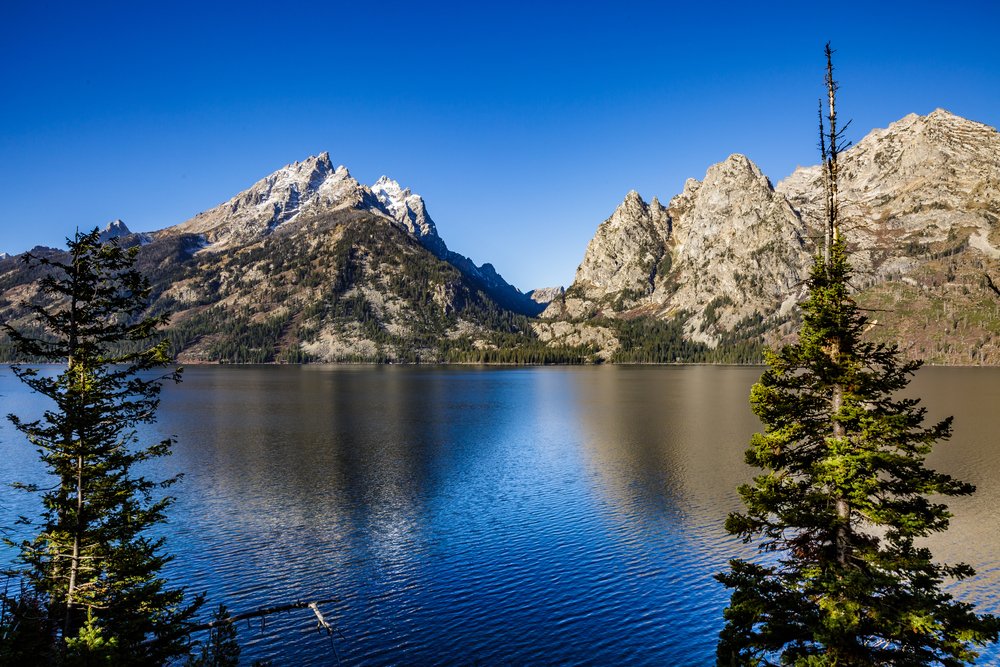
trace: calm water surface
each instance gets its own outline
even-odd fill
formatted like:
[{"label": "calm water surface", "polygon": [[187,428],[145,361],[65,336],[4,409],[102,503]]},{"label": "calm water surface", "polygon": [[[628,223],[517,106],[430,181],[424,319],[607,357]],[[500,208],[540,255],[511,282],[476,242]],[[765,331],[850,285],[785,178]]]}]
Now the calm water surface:
[{"label": "calm water surface", "polygon": [[[169,567],[169,577],[238,611],[299,599],[337,598],[323,609],[342,634],[332,642],[316,631],[309,612],[286,613],[240,631],[245,659],[270,658],[277,664],[424,664],[711,664],[727,595],[711,577],[733,556],[749,552],[721,529],[726,514],[740,506],[734,489],[753,472],[742,464],[742,451],[759,424],[748,408],[747,395],[761,369],[705,366],[495,369],[301,366],[187,368],[183,385],[166,387],[159,420],[150,435],[176,434],[175,456],[159,465],[159,473],[185,472],[166,532],[175,560]],[[951,530],[931,542],[939,559],[968,561],[979,571],[975,580],[952,586],[955,594],[989,612],[1000,613],[1000,413],[1000,369],[928,369],[921,370],[913,386],[935,417],[956,415],[956,436],[932,455],[932,464],[980,486],[975,496],[950,502],[956,514]],[[5,424],[0,427],[0,481],[37,478],[35,453]],[[7,368],[0,368],[3,413],[36,414],[45,405],[20,387]],[[35,513],[30,499],[6,490],[0,508],[5,527],[18,514]],[[990,649],[984,663],[1000,663],[1000,651]]]}]

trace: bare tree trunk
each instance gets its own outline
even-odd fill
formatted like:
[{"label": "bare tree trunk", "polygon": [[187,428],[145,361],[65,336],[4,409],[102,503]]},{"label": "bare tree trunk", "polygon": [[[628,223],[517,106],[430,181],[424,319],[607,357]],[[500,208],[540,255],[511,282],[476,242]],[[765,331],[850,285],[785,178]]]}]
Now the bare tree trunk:
[{"label": "bare tree trunk", "polygon": [[[822,129],[823,125],[822,114],[820,119],[821,135],[821,149],[825,153],[826,237],[827,242],[825,258],[828,276],[832,258],[831,248],[838,242],[840,237],[838,203],[838,158],[840,147],[840,138],[838,134],[835,102],[837,83],[833,77],[832,50],[828,42],[825,48],[827,63],[825,80],[828,94],[828,139],[824,141]],[[847,499],[837,493],[834,499],[838,524],[835,530],[835,543],[837,563],[841,566],[847,566],[850,553],[851,509]],[[843,405],[844,387],[839,383],[834,383],[831,389],[832,437],[838,441],[846,436],[844,427],[837,416]],[[829,354],[835,368],[841,361],[842,343],[839,330],[829,342]]]},{"label": "bare tree trunk", "polygon": [[828,91],[829,142],[827,167],[827,205],[828,233],[832,241],[836,242],[839,238],[838,201],[838,159],[840,138],[837,129],[835,99],[837,84],[833,77],[832,51],[828,42],[825,48],[827,62],[826,82]]},{"label": "bare tree trunk", "polygon": [[[63,639],[71,636],[75,605],[74,598],[76,591],[80,563],[83,499],[83,469],[84,457],[82,437],[76,444],[77,453],[76,460],[76,512],[73,530],[73,541],[70,560],[70,567],[65,604],[65,613],[63,623]],[[77,300],[75,292],[71,299],[70,310],[70,326],[68,366],[71,378],[79,363],[76,353],[79,342],[78,331]],[[69,424],[65,438],[64,447],[73,448],[74,425]],[[74,279],[79,275],[78,263],[80,259],[74,255]],[[83,383],[83,377],[78,380],[71,380]]]}]

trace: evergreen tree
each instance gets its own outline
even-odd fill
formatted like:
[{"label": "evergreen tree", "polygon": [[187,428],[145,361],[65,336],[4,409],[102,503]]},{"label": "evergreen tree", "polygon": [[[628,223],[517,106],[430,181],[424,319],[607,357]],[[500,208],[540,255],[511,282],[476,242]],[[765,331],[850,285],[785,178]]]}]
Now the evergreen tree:
[{"label": "evergreen tree", "polygon": [[234,622],[228,622],[229,612],[224,604],[220,604],[213,619],[217,624],[209,629],[208,641],[203,644],[200,656],[189,658],[186,664],[187,667],[237,667],[241,651],[237,638],[237,630]]},{"label": "evergreen tree", "polygon": [[764,425],[764,433],[754,434],[745,460],[764,472],[738,490],[747,509],[729,516],[725,526],[730,533],[756,543],[764,556],[758,563],[735,559],[718,579],[733,591],[717,652],[719,665],[959,665],[976,659],[975,647],[996,640],[1000,624],[995,616],[977,616],[970,604],[956,601],[941,589],[946,578],[961,579],[975,574],[969,566],[937,564],[919,539],[947,528],[950,515],[946,506],[930,497],[971,494],[975,487],[926,467],[924,461],[934,443],[951,436],[951,419],[925,426],[925,410],[916,399],[898,397],[921,363],[902,361],[896,346],[877,345],[863,338],[870,323],[849,295],[850,268],[837,214],[837,155],[844,146],[836,124],[832,53],[827,44],[828,129],[821,118],[821,147],[826,177],[827,226],[823,251],[812,266],[798,341],[767,354],[767,369],[751,391],[751,406]]},{"label": "evergreen tree", "polygon": [[[16,656],[18,636],[48,638],[44,652],[34,660],[88,664],[159,664],[189,650],[185,625],[202,601],[185,604],[183,590],[169,588],[159,572],[169,558],[163,551],[163,539],[149,536],[150,529],[163,521],[171,499],[155,493],[177,480],[152,481],[136,471],[138,464],[170,454],[171,439],[141,446],[136,426],[154,421],[162,380],[179,380],[179,370],[153,371],[170,362],[166,343],[153,339],[166,316],[142,317],[151,293],[149,283],[134,267],[136,249],[124,250],[115,242],[101,243],[97,229],[69,240],[66,259],[26,257],[26,261],[49,271],[39,282],[39,302],[27,304],[42,335],[28,335],[6,323],[4,328],[21,356],[66,365],[60,374],[15,365],[12,372],[29,387],[54,402],[41,419],[27,422],[12,414],[9,419],[37,449],[55,484],[43,489],[21,485],[41,495],[43,509],[34,538],[19,543],[21,573],[35,607],[16,600],[8,627],[20,628],[0,650]],[[16,610],[33,608],[39,613],[18,615]]]}]

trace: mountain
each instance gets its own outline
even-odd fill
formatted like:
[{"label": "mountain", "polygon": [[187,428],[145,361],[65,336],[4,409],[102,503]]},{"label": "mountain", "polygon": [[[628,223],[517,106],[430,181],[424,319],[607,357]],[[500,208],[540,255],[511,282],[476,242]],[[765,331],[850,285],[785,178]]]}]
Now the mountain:
[{"label": "mountain", "polygon": [[[909,115],[885,129],[873,131],[843,155],[840,186],[843,216],[857,246],[854,262],[868,283],[889,278],[913,265],[913,246],[947,242],[948,236],[960,237],[990,259],[1000,255],[989,238],[997,223],[997,207],[1000,200],[1000,136],[995,129],[938,109],[926,116]],[[798,169],[777,187],[813,229],[821,227],[822,205],[822,183],[820,166]],[[908,253],[892,253],[892,248],[910,246]]]},{"label": "mountain", "polygon": [[[516,348],[521,360],[548,361],[580,358],[580,352],[545,347],[538,341],[524,313],[538,313],[543,307],[505,282],[490,263],[479,265],[446,247],[421,197],[384,176],[371,187],[358,183],[344,166],[334,167],[327,153],[282,167],[225,202],[182,223],[154,232],[134,235],[120,219],[105,226],[100,238],[140,246],[136,263],[154,284],[153,312],[172,311],[170,336],[182,362],[358,361],[505,361]],[[0,315],[15,323],[26,315],[19,304],[32,295],[36,271],[26,271],[16,262],[0,264]],[[35,255],[58,255],[61,251],[36,247]],[[9,353],[0,340],[0,354]]]},{"label": "mountain", "polygon": [[[746,156],[736,154],[708,168],[702,180],[689,179],[665,204],[655,198],[648,202],[633,190],[598,228],[569,288],[544,288],[524,294],[508,284],[490,263],[479,265],[445,245],[422,197],[387,177],[365,186],[324,153],[280,168],[218,206],[166,229],[135,235],[118,219],[104,228],[101,236],[139,247],[138,264],[154,283],[153,312],[173,312],[170,336],[183,361],[513,361],[756,361],[762,342],[776,343],[794,334],[807,272],[822,235],[822,187],[820,166],[799,168],[776,185]],[[878,323],[866,334],[876,340],[901,343],[905,354],[935,363],[1000,365],[1000,303],[984,285],[988,275],[1000,282],[1000,134],[993,128],[938,110],[924,116],[910,115],[870,134],[841,155],[840,200],[855,271],[852,282],[858,301]],[[37,272],[12,258],[0,258],[0,317],[15,324],[25,317],[22,301],[36,297]],[[61,251],[35,247],[35,255],[58,256]],[[0,339],[0,357],[10,354]]]},{"label": "mountain", "polygon": [[257,182],[228,201],[185,222],[162,231],[161,235],[193,234],[203,238],[208,252],[218,252],[262,238],[289,224],[316,214],[350,210],[362,211],[394,221],[413,238],[439,258],[447,262],[472,279],[481,282],[493,298],[507,308],[522,314],[535,315],[541,310],[536,303],[504,280],[489,263],[478,266],[469,258],[450,250],[440,237],[422,198],[384,175],[371,187],[360,184],[343,165],[334,168],[327,152],[284,167]]},{"label": "mountain", "polygon": [[[810,263],[822,234],[822,176],[820,166],[800,168],[775,186],[746,156],[735,155],[709,168],[702,182],[690,179],[665,208],[655,201],[648,205],[632,191],[612,216],[599,226],[570,287],[544,310],[543,319],[574,323],[583,331],[599,323],[610,330],[641,317],[676,323],[682,339],[712,348],[755,340],[775,342],[791,332]],[[925,116],[910,115],[884,129],[876,129],[841,156],[841,209],[856,271],[853,283],[861,304],[872,309],[878,324],[869,335],[887,341],[903,341],[907,353],[939,363],[1000,363],[1000,318],[993,295],[983,289],[984,273],[1000,274],[1000,136],[995,129],[939,110]],[[618,335],[604,353],[614,355],[622,341]]]},{"label": "mountain", "polygon": [[161,235],[193,234],[202,236],[213,251],[220,251],[232,246],[254,241],[296,218],[320,211],[333,211],[349,208],[370,209],[379,207],[374,195],[351,176],[345,166],[333,167],[328,153],[323,153],[286,166],[261,179],[226,202],[189,220],[163,231]]},{"label": "mountain", "polygon": [[100,234],[100,240],[103,242],[116,238],[128,237],[132,233],[121,219],[117,219],[107,224]]},{"label": "mountain", "polygon": [[656,200],[647,205],[635,190],[629,192],[613,214],[599,226],[596,234],[589,244],[571,287],[546,309],[546,316],[561,315],[573,318],[593,317],[607,310],[615,311],[634,307],[654,291],[654,280],[659,271],[661,261],[668,251],[667,244],[671,231],[671,222],[666,209]]}]

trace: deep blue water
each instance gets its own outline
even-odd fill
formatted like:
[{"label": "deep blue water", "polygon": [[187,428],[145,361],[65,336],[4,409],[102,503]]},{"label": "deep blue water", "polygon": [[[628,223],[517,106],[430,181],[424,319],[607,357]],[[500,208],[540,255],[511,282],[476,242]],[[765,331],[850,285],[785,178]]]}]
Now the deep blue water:
[{"label": "deep blue water", "polygon": [[[191,367],[183,384],[166,388],[158,422],[149,436],[177,435],[176,455],[158,465],[161,473],[185,472],[166,532],[174,559],[169,577],[238,612],[299,599],[337,598],[322,609],[341,632],[333,641],[318,633],[308,610],[284,614],[240,630],[245,659],[270,658],[277,664],[336,664],[373,664],[558,664],[711,665],[727,592],[711,578],[734,555],[751,553],[721,528],[727,513],[740,507],[734,488],[752,475],[741,455],[757,425],[746,398],[761,369],[699,366],[495,369],[307,366],[303,367]],[[952,530],[932,542],[941,559],[970,561],[981,573],[953,590],[985,611],[998,612],[1000,533],[1000,414],[1000,370],[924,369],[914,386],[937,417],[956,413],[956,438],[933,457],[935,465],[980,485],[978,495],[951,503],[957,514]],[[37,476],[34,452],[5,425],[0,428],[0,482]],[[0,382],[4,411],[30,416],[42,407],[2,368]],[[5,526],[18,513],[32,513],[31,499],[5,490],[0,508]],[[984,664],[1000,660],[994,649]]]}]

